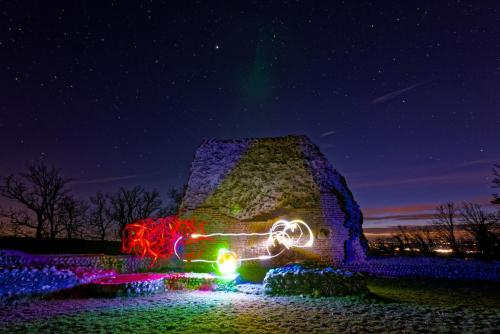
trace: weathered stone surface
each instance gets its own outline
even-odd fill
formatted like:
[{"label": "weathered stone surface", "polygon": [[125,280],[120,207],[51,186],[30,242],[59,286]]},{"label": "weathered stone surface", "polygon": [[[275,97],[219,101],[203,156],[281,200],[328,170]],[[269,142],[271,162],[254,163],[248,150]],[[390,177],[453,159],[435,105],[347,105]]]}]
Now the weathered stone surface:
[{"label": "weathered stone surface", "polygon": [[[214,231],[237,232],[262,232],[278,219],[302,219],[312,227],[317,239],[312,253],[325,262],[339,261],[364,260],[367,244],[362,232],[362,214],[349,189],[343,176],[338,173],[317,147],[306,136],[286,136],[288,137],[233,140],[207,140],[197,150],[191,168],[191,174],[181,208],[187,215],[199,215],[209,222],[207,229],[212,225]],[[262,255],[262,247],[249,240],[232,240],[231,248],[243,256],[250,257]]]},{"label": "weathered stone surface", "polygon": [[288,266],[269,270],[264,280],[263,287],[265,293],[273,295],[307,295],[316,297],[325,296],[334,296],[357,295],[368,294],[368,289],[363,275],[340,269],[329,268],[305,268],[299,265]]}]

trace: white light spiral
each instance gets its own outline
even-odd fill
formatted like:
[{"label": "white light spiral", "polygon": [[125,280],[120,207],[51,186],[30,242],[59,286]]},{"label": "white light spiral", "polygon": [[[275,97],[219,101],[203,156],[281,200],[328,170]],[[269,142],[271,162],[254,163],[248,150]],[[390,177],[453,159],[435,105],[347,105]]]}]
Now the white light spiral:
[{"label": "white light spiral", "polygon": [[[260,260],[264,260],[273,258],[283,253],[285,249],[296,248],[312,247],[314,240],[313,233],[311,229],[304,221],[297,219],[289,221],[288,220],[280,219],[273,224],[269,232],[263,233],[223,233],[201,234],[192,234],[188,237],[193,239],[202,238],[206,238],[220,236],[268,236],[266,243],[266,250],[269,255],[262,255],[257,257],[243,258],[239,258],[239,261]],[[217,260],[196,259],[188,260],[182,259],[177,252],[177,246],[182,237],[179,237],[174,244],[174,254],[180,259],[185,262],[197,262],[216,263]],[[271,248],[278,245],[282,245],[286,247],[275,254],[272,254]]]}]

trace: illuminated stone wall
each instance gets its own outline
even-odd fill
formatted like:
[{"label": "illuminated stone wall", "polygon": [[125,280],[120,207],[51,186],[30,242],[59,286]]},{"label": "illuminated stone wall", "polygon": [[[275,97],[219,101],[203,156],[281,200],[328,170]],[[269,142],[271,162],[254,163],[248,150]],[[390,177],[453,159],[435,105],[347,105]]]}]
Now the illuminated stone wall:
[{"label": "illuminated stone wall", "polygon": [[[243,233],[266,232],[277,219],[302,219],[312,228],[316,241],[311,249],[302,248],[282,255],[273,261],[283,263],[296,260],[307,259],[329,262],[365,260],[366,240],[362,233],[362,215],[343,177],[336,171],[313,143],[306,136],[289,136],[285,137],[236,140],[207,140],[197,150],[192,165],[188,186],[181,208],[187,215],[194,215],[207,221],[206,232]],[[265,255],[264,238],[248,237],[237,237],[230,240],[229,247],[243,257],[251,257]]]}]

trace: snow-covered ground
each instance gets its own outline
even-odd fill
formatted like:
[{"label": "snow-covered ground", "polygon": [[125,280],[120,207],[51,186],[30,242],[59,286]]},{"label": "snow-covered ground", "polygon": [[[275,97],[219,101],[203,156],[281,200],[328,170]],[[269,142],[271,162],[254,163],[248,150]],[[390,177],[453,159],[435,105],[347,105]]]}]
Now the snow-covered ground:
[{"label": "snow-covered ground", "polygon": [[344,297],[308,298],[298,296],[280,297],[272,297],[250,293],[230,292],[173,291],[151,296],[127,298],[99,299],[75,299],[24,301],[0,309],[0,333],[22,332],[27,333],[163,333],[167,331],[178,333],[290,333],[373,332],[411,333],[444,332],[493,332],[500,327],[500,311],[492,308],[451,308],[424,306],[402,303],[388,303]]}]

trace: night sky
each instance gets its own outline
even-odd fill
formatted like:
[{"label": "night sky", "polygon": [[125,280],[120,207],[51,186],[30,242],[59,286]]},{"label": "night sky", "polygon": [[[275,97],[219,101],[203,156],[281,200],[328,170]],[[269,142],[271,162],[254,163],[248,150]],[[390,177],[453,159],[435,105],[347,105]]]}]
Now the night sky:
[{"label": "night sky", "polygon": [[[198,1],[190,4],[157,2],[55,1],[1,1],[0,12],[0,175],[20,171],[27,162],[41,158],[62,168],[65,174],[74,178],[71,188],[80,196],[138,184],[163,191],[186,183],[195,148],[206,138],[263,137],[302,133],[310,137],[343,175],[367,217],[397,215],[401,222],[411,223],[437,204],[451,200],[488,202],[493,191],[490,186],[492,164],[500,161],[500,2],[470,1],[285,2]],[[364,226],[384,226],[388,219],[368,220]]]}]

